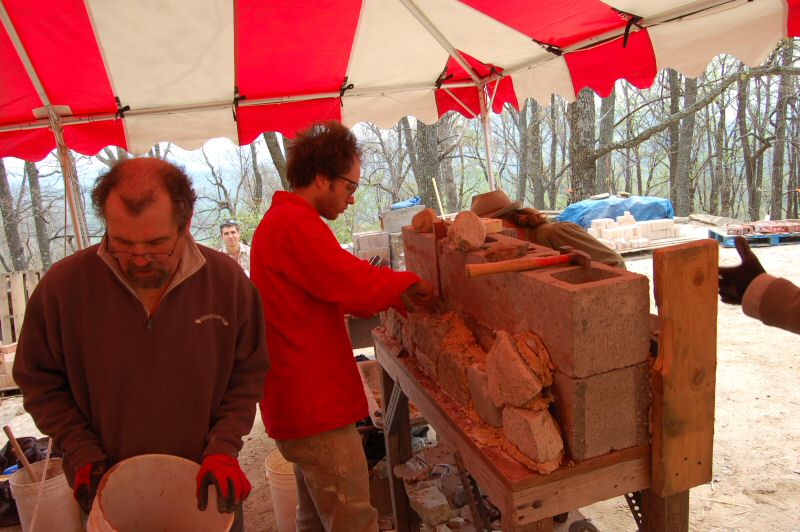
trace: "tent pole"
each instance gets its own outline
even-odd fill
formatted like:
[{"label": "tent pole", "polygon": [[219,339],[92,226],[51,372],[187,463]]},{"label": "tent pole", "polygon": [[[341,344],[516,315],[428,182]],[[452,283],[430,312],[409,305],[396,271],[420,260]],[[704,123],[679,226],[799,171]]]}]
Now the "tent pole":
[{"label": "tent pole", "polygon": [[488,112],[485,90],[483,86],[478,86],[479,95],[480,109],[481,113],[480,117],[483,128],[485,144],[487,173],[488,175],[490,192],[496,189],[492,166],[492,149],[491,140],[492,130]]},{"label": "tent pole", "polygon": [[78,213],[76,193],[73,185],[77,182],[74,165],[70,159],[63,137],[63,132],[59,116],[51,106],[47,106],[52,130],[55,136],[57,147],[58,158],[62,173],[65,189],[65,194],[67,201],[74,233],[76,246],[78,250],[82,249],[86,247],[86,242],[81,225]]}]

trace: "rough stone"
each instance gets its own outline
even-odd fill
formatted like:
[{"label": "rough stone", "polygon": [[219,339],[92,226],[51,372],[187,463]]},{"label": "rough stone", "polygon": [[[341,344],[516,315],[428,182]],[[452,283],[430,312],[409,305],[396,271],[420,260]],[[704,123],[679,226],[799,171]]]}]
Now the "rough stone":
[{"label": "rough stone", "polygon": [[462,346],[447,346],[443,345],[438,357],[437,368],[438,382],[444,390],[454,397],[463,405],[468,405],[471,397],[467,377],[467,369],[472,363],[468,354]]},{"label": "rough stone", "polygon": [[434,527],[437,525],[448,522],[454,515],[443,493],[438,488],[430,486],[418,489],[413,489],[408,492],[410,503],[412,508],[420,517],[423,522],[428,526]]},{"label": "rough stone", "polygon": [[649,363],[645,362],[637,365],[612,371],[586,378],[575,378],[556,371],[552,389],[555,396],[556,415],[563,434],[569,456],[576,461],[603,455],[611,451],[646,444],[649,438],[649,410],[651,402],[649,384]]},{"label": "rough stone", "polygon": [[488,354],[486,361],[486,371],[488,378],[489,393],[496,407],[502,407],[506,405],[521,406],[535,397],[542,389],[541,382],[525,363],[515,348],[511,337],[506,331],[497,331],[495,344]]},{"label": "rough stone", "polygon": [[419,233],[433,233],[433,225],[437,218],[435,211],[431,208],[426,208],[426,209],[415,214],[412,220],[412,227],[414,232]]},{"label": "rough stone", "polygon": [[433,285],[434,293],[437,297],[441,294],[439,284],[439,272],[437,246],[436,238],[433,233],[415,233],[411,227],[407,227],[402,230],[403,239],[405,267],[407,271],[412,271],[418,274],[418,275]]},{"label": "rough stone", "polygon": [[402,331],[405,320],[395,308],[390,308],[385,312],[381,314],[381,315],[387,336],[402,344],[403,340]]},{"label": "rough stone", "polygon": [[[594,261],[588,271],[577,266],[554,267],[522,272],[497,274],[468,279],[465,273],[465,264],[486,262],[479,253],[463,253],[451,250],[444,246],[439,257],[442,296],[447,305],[466,314],[496,330],[505,330],[512,334],[530,330],[540,337],[558,370],[568,376],[585,377],[637,364],[647,360],[649,348],[649,282],[645,276],[609,267]],[[556,255],[555,251],[534,245],[533,252],[545,256]]]},{"label": "rough stone", "polygon": [[447,230],[448,241],[453,248],[462,251],[474,251],[479,249],[484,243],[486,236],[486,228],[481,219],[475,214],[470,211],[463,211],[458,213],[453,222]]},{"label": "rough stone", "polygon": [[502,409],[497,407],[491,399],[488,386],[488,378],[486,372],[479,366],[474,364],[468,368],[467,375],[470,393],[477,412],[484,421],[491,426],[496,427],[502,427]]},{"label": "rough stone", "polygon": [[487,261],[492,262],[515,259],[521,257],[526,253],[530,246],[529,242],[499,234],[495,234],[487,235],[485,245],[486,249],[483,255]]},{"label": "rough stone", "polygon": [[507,406],[503,410],[503,426],[508,440],[533,461],[539,463],[551,462],[559,459],[563,451],[563,443],[558,426],[548,410],[534,411]]}]

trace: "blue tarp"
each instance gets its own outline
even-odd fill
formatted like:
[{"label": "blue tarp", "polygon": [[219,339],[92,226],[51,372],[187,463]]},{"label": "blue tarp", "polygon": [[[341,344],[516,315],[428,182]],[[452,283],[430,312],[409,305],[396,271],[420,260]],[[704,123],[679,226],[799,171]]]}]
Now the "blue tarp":
[{"label": "blue tarp", "polygon": [[410,207],[420,204],[421,200],[419,196],[414,196],[412,198],[392,204],[390,207],[391,210],[393,210]]},{"label": "blue tarp", "polygon": [[626,210],[638,221],[655,220],[669,218],[674,218],[674,211],[670,200],[662,198],[635,196],[627,198],[613,196],[602,200],[584,200],[570,205],[558,216],[558,220],[572,222],[586,228],[590,227],[592,220],[602,218],[610,218],[615,220],[617,216],[622,216]]}]

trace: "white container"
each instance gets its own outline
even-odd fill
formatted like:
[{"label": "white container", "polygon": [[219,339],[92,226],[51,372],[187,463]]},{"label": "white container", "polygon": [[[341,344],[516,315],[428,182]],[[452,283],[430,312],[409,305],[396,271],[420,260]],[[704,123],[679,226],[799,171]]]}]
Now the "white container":
[{"label": "white container", "polygon": [[196,488],[196,479],[200,466],[192,461],[176,456],[156,454],[147,454],[133,457],[120,462],[107,471],[100,483],[87,524],[87,530],[93,532],[146,532],[160,530],[175,532],[222,532],[230,530],[235,515],[217,512],[216,488],[210,485],[208,495],[208,507],[202,512],[197,509]]},{"label": "white container", "polygon": [[[41,488],[39,504],[33,530],[45,532],[56,530],[67,532],[77,532],[83,530],[79,506],[74,498],[63,471],[61,459],[55,458],[48,461],[46,480]],[[30,526],[32,521],[40,486],[38,482],[32,483],[23,469],[17,471],[11,476],[10,483],[12,494],[16,502],[22,528],[25,532],[31,530]],[[41,461],[31,464],[32,473],[37,480],[41,479],[45,461]]]},{"label": "white container", "polygon": [[275,449],[265,459],[266,478],[269,483],[275,518],[278,532],[295,532],[297,498],[296,483],[293,465],[284,459],[279,450]]}]

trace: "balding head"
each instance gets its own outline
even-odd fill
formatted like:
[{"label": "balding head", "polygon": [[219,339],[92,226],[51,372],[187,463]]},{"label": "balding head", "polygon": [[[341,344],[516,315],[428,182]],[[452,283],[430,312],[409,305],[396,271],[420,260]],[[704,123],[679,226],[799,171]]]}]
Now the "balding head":
[{"label": "balding head", "polygon": [[137,216],[147,207],[152,205],[160,191],[166,192],[170,197],[175,221],[181,231],[186,227],[191,216],[196,196],[188,177],[182,169],[163,160],[150,158],[134,158],[117,163],[106,173],[98,177],[92,195],[93,206],[99,217],[106,219],[105,207],[109,194],[113,191],[117,191],[126,210],[132,215]]}]

